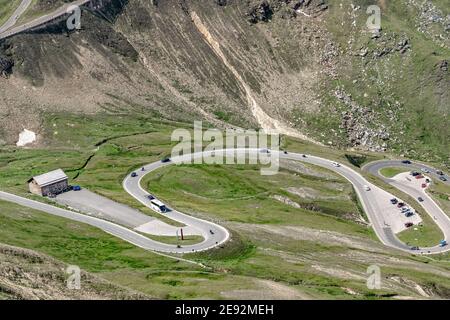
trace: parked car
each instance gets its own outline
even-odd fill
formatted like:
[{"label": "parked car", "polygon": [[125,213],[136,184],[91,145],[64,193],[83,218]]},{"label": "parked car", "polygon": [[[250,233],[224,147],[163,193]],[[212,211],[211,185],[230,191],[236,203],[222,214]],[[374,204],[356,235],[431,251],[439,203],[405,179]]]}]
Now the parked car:
[{"label": "parked car", "polygon": [[443,176],[444,174],[441,170],[437,170],[436,173],[438,175],[439,175]]},{"label": "parked car", "polygon": [[418,197],[418,201],[420,202],[424,202],[424,199],[422,197]]},{"label": "parked car", "polygon": [[446,182],[447,180],[447,178],[443,176],[442,175],[439,179],[442,181]]},{"label": "parked car", "polygon": [[137,177],[137,173],[136,172],[132,172],[131,175],[131,177],[134,177],[132,178]]},{"label": "parked car", "polygon": [[409,210],[409,212],[408,210],[405,214],[405,216],[409,218],[410,217],[414,215],[414,213],[413,212]]},{"label": "parked car", "polygon": [[161,160],[162,163],[166,163],[171,162],[171,159],[169,158],[165,158]]},{"label": "parked car", "polygon": [[429,172],[431,171],[426,168],[422,168],[421,171],[425,173],[431,173]]},{"label": "parked car", "polygon": [[396,207],[401,208],[405,206],[405,203],[401,202],[396,205],[398,206]]},{"label": "parked car", "polygon": [[152,195],[149,195],[146,197],[150,200],[154,200],[156,198]]},{"label": "parked car", "polygon": [[395,204],[394,205],[398,203],[398,200],[395,198],[394,198],[390,200],[391,204]]},{"label": "parked car", "polygon": [[418,180],[420,179],[423,179],[424,177],[424,176],[420,174],[414,177]]},{"label": "parked car", "polygon": [[406,224],[405,222],[405,227],[408,228],[412,227],[414,224],[411,222],[407,222]]},{"label": "parked car", "polygon": [[411,164],[411,161],[409,160],[403,160],[402,163],[405,164],[409,164],[407,165]]},{"label": "parked car", "polygon": [[427,186],[426,182],[425,184],[424,182],[422,185],[422,188],[426,188]]},{"label": "parked car", "polygon": [[74,185],[72,188],[73,191],[81,191],[81,187],[77,185]]},{"label": "parked car", "polygon": [[215,235],[214,234],[213,230],[209,230],[211,235]]},{"label": "parked car", "polygon": [[446,240],[442,240],[442,242],[441,240],[439,246],[442,247],[444,247],[448,245],[447,241]]},{"label": "parked car", "polygon": [[415,177],[419,175],[420,175],[420,173],[415,171],[413,171],[409,174],[414,177]]}]

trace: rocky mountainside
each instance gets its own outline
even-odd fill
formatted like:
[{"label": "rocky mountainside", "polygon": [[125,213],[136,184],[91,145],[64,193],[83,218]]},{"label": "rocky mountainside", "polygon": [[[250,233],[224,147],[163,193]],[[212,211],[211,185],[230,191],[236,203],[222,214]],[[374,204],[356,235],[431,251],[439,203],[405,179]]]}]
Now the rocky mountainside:
[{"label": "rocky mountainside", "polygon": [[84,272],[81,273],[81,288],[78,290],[68,289],[67,282],[66,265],[48,256],[33,251],[0,244],[0,299],[22,299],[31,300],[56,299],[60,300],[75,299],[149,299],[145,295],[120,287],[98,277]]},{"label": "rocky mountainside", "polygon": [[[377,2],[382,11],[381,29],[374,32],[367,28],[367,8],[374,1],[358,0],[329,1],[321,0],[95,0],[95,11],[84,6],[81,31],[68,32],[63,18],[35,30],[0,41],[0,143],[16,143],[19,132],[25,128],[39,133],[42,129],[42,118],[49,112],[74,112],[143,113],[181,121],[204,120],[216,126],[225,127],[230,125],[251,128],[275,129],[283,133],[342,148],[357,148],[382,152],[388,151],[415,158],[448,164],[449,137],[450,79],[448,65],[450,58],[450,12],[445,0],[424,1],[406,0]],[[37,1],[42,8],[32,8],[39,12],[56,8],[67,0]]]}]

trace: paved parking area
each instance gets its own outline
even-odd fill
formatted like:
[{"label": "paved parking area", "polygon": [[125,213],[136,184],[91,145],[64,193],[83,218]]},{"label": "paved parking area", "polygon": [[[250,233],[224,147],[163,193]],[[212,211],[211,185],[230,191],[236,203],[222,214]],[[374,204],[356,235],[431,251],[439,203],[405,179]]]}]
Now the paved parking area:
[{"label": "paved parking area", "polygon": [[[79,191],[71,191],[58,195],[55,200],[58,203],[69,207],[86,214],[110,221],[135,230],[144,233],[161,236],[175,236],[180,227],[176,227],[168,224],[154,217],[148,216],[133,208],[116,202],[85,189]],[[183,227],[183,233],[186,235],[201,235],[199,231],[191,227]]]}]

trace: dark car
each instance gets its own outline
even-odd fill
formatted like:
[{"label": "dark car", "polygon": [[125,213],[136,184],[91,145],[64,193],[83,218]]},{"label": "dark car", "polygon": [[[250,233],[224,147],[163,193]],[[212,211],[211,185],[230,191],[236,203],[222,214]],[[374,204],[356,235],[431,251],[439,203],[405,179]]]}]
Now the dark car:
[{"label": "dark car", "polygon": [[72,190],[75,191],[81,191],[81,187],[77,185],[76,185],[72,187]]},{"label": "dark car", "polygon": [[149,195],[146,197],[150,200],[154,200],[156,198],[152,195]]},{"label": "dark car", "polygon": [[132,178],[137,177],[137,173],[136,172],[132,172],[131,175],[131,177],[134,177]]},{"label": "dark car", "polygon": [[442,181],[446,182],[447,180],[447,178],[443,176],[442,175],[439,179]]},{"label": "dark car", "polygon": [[166,163],[171,162],[171,159],[169,158],[165,158],[161,160],[162,163]]},{"label": "dark car", "polygon": [[420,202],[424,202],[424,199],[422,197],[418,197],[418,201]]},{"label": "dark car", "polygon": [[391,204],[395,204],[394,205],[398,203],[398,200],[395,198],[394,198],[390,200]]},{"label": "dark car", "polygon": [[436,173],[437,175],[441,175],[441,176],[445,174],[442,172],[443,171],[437,170]]},{"label": "dark car", "polygon": [[214,232],[211,230],[209,230],[211,235],[214,235]]},{"label": "dark car", "polygon": [[418,176],[421,174],[418,172],[413,171],[409,174],[412,175],[414,177]]},{"label": "dark car", "polygon": [[407,165],[411,164],[411,161],[409,160],[403,160],[402,163],[405,164],[409,164]]},{"label": "dark car", "polygon": [[411,248],[411,250],[416,251],[420,250],[421,249],[417,246],[415,246]]},{"label": "dark car", "polygon": [[396,205],[398,206],[396,207],[401,208],[405,206],[405,203],[401,202]]},{"label": "dark car", "polygon": [[288,154],[288,151],[284,150],[283,152],[284,154]]},{"label": "dark car", "polygon": [[414,224],[411,222],[407,222],[409,223],[405,223],[405,227],[408,228],[412,227]]},{"label": "dark car", "polygon": [[303,154],[302,156],[303,158],[307,158],[307,155]]}]

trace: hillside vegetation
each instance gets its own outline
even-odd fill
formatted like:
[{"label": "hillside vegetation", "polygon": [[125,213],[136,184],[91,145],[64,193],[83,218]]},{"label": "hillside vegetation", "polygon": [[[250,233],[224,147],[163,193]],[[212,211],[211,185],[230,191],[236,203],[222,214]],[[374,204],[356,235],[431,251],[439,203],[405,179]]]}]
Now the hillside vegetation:
[{"label": "hillside vegetation", "polygon": [[[155,118],[189,121],[202,119],[222,128],[229,124],[250,128],[278,128],[282,132],[306,136],[318,142],[340,148],[353,147],[381,152],[388,151],[414,158],[448,165],[449,134],[449,15],[445,1],[377,1],[382,10],[381,31],[375,34],[368,31],[366,9],[373,1],[345,0],[338,2],[313,0],[309,1],[274,0],[223,1],[173,0],[160,1],[142,0],[130,1],[108,0],[100,11],[83,10],[82,30],[68,34],[63,20],[0,42],[0,58],[4,76],[0,78],[1,100],[0,141],[14,144],[21,129],[26,128],[39,133],[42,129],[42,111],[73,111],[83,113],[106,111],[112,114],[153,114]],[[63,1],[37,1],[30,10],[47,11],[58,7]]]}]

